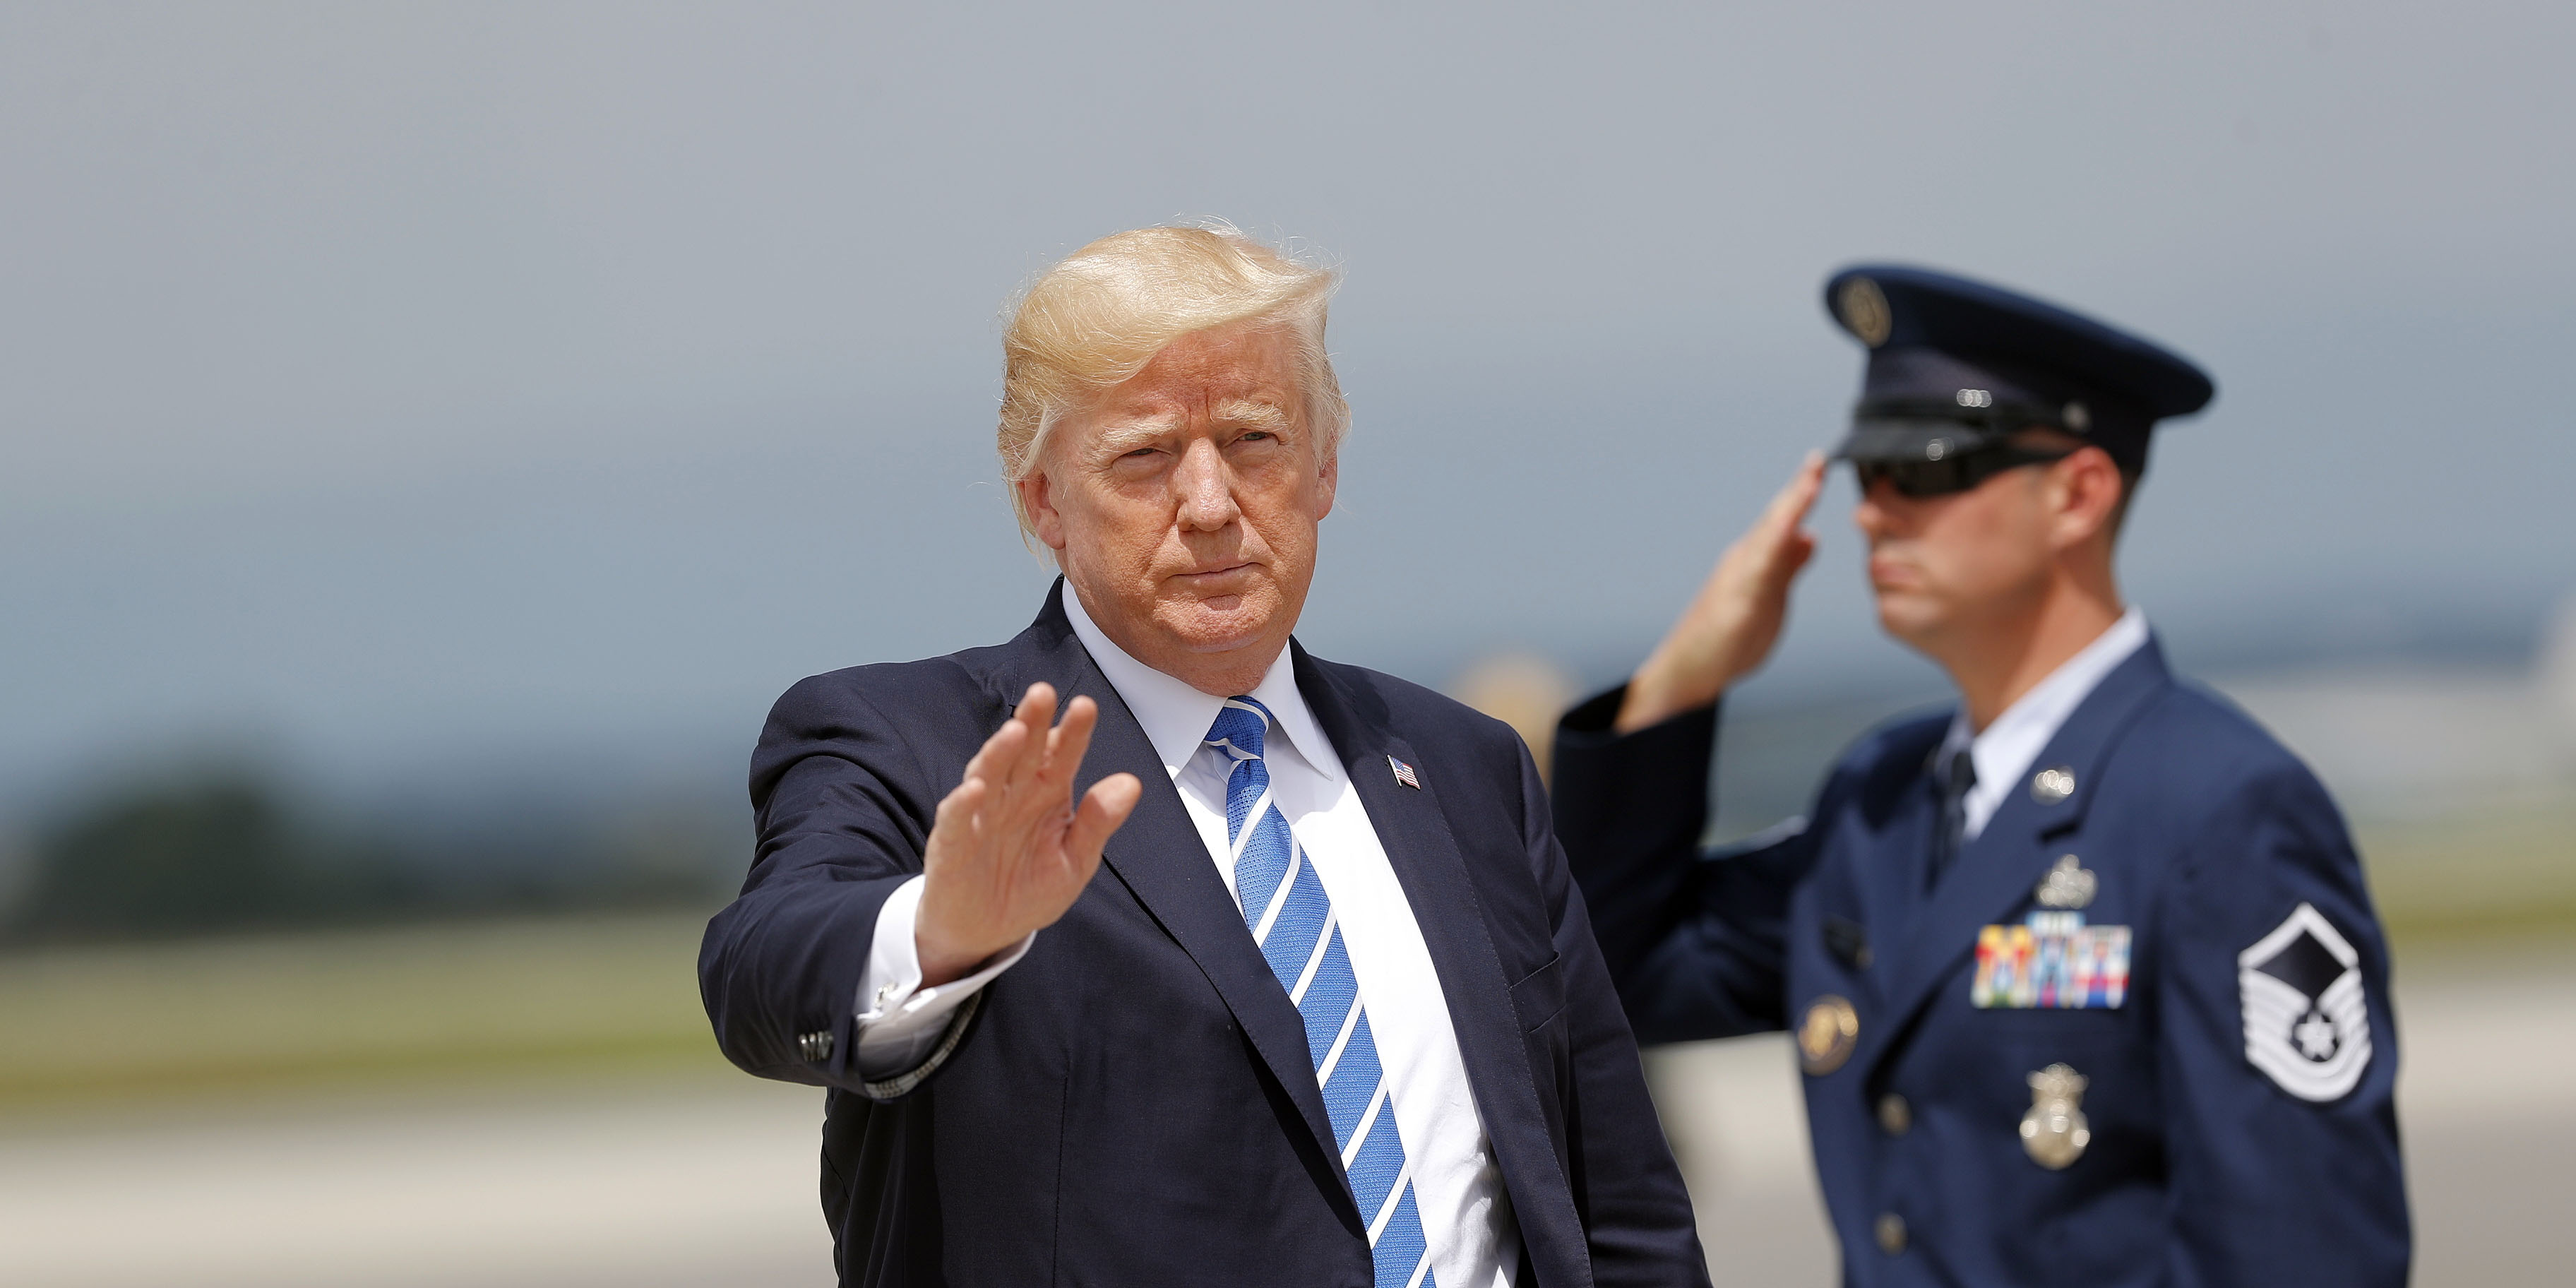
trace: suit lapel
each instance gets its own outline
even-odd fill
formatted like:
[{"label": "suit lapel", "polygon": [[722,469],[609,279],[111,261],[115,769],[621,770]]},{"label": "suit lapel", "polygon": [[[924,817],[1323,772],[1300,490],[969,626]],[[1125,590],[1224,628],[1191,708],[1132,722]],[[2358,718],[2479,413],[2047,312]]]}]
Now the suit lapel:
[{"label": "suit lapel", "polygon": [[2063,725],[2034,762],[2029,772],[2060,766],[2073,768],[2074,794],[2051,804],[2033,798],[2026,781],[2017,783],[1977,839],[1965,847],[1904,930],[1900,951],[1890,965],[1886,1012],[1862,1034],[1853,1062],[1864,1067],[1879,1057],[1949,976],[1955,961],[1973,951],[1979,929],[2007,913],[2038,883],[2053,858],[2046,841],[2077,826],[2100,781],[2100,766],[2134,716],[2171,681],[2158,644],[2151,639],[2106,676]]},{"label": "suit lapel", "polygon": [[[1028,683],[1045,679],[1065,697],[1088,693],[1102,706],[1100,719],[1077,781],[1077,794],[1114,772],[1134,773],[1144,788],[1134,813],[1104,848],[1104,864],[1203,972],[1304,1119],[1320,1150],[1338,1161],[1338,1149],[1313,1071],[1302,1019],[1261,955],[1157,753],[1138,721],[1074,635],[1062,608],[1060,579],[1039,618],[1023,638],[1032,646],[1023,666],[1003,668],[996,679],[1008,688],[1002,702],[1015,705]],[[1340,1193],[1356,1215],[1346,1182]]]},{"label": "suit lapel", "polygon": [[[1866,904],[1864,922],[1882,957],[1906,943],[1909,928],[1927,912],[1923,894],[1930,849],[1939,820],[1940,804],[1928,773],[1906,782],[1881,826],[1875,829],[1870,861],[1861,865]],[[1881,991],[1891,988],[1895,975],[1885,969],[1863,973]]]},{"label": "suit lapel", "polygon": [[[1355,786],[1414,914],[1441,984],[1465,1071],[1536,1266],[1581,1265],[1580,1221],[1553,1149],[1547,1118],[1539,1102],[1509,985],[1472,877],[1441,803],[1442,759],[1422,756],[1392,729],[1389,714],[1377,696],[1341,685],[1292,642],[1298,685]],[[1398,783],[1389,757],[1413,767],[1418,787]]]}]

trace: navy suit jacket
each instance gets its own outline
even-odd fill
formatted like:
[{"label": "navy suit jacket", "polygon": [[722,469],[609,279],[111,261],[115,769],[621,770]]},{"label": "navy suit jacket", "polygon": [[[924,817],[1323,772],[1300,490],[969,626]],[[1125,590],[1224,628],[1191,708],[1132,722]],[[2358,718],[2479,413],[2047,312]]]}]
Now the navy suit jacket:
[{"label": "navy suit jacket", "polygon": [[[854,668],[801,681],[776,704],[752,761],[758,852],[741,896],[710,923],[699,962],[703,997],[726,1056],[753,1074],[828,1087],[821,1192],[844,1285],[1370,1285],[1366,1231],[1338,1162],[1298,1013],[1261,956],[1147,737],[1068,627],[1059,584],[1035,624],[1009,643],[925,661]],[[1353,778],[1426,938],[1523,1243],[1522,1285],[1705,1284],[1692,1211],[1647,1095],[1635,1047],[1551,827],[1546,799],[1526,751],[1508,728],[1420,687],[1292,650],[1299,687]],[[1032,681],[1096,699],[1103,713],[1076,790],[1120,770],[1138,775],[1145,793],[1084,894],[1021,961],[968,1003],[920,1077],[867,1083],[853,1064],[856,992],[882,901],[920,868],[936,805]],[[1419,789],[1397,783],[1388,756],[1417,767]]]},{"label": "navy suit jacket", "polygon": [[[1715,715],[1707,709],[1622,738],[1605,732],[1620,695],[1605,695],[1568,716],[1557,749],[1557,824],[1640,1039],[1669,1042],[1784,1028],[1824,997],[1848,999],[1859,1029],[1839,1066],[1803,1079],[1816,1161],[1850,1284],[2401,1285],[2411,1246],[2392,1096],[2397,1064],[2385,945],[2341,818],[2322,787],[2296,758],[2234,707],[2173,677],[2153,641],[2105,677],[2031,767],[2072,773],[2072,794],[2015,789],[1935,883],[1926,866],[1941,806],[1929,764],[1952,718],[1948,713],[1898,722],[1864,737],[1835,767],[1805,822],[1712,855],[1700,853]],[[2357,1087],[2322,1103],[2291,1094],[2251,1063],[2239,958],[2307,903],[2357,949],[2371,1054]],[[2069,854],[2096,878],[2085,917],[2132,932],[2129,993],[2118,1009],[1979,1009],[1971,999],[1981,927],[2023,922],[2048,871]],[[2059,1062],[2083,1074],[2091,1143],[2071,1165],[2052,1171],[2026,1155],[2018,1125],[2034,1105],[2029,1075]]]}]

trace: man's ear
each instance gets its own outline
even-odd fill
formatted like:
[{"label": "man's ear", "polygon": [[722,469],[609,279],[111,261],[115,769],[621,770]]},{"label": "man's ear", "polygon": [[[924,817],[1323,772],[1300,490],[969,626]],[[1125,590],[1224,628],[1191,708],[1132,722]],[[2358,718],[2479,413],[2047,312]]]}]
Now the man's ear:
[{"label": "man's ear", "polygon": [[1338,453],[1337,444],[1324,447],[1318,475],[1318,488],[1319,504],[1315,518],[1319,521],[1328,516],[1333,507],[1336,495],[1338,479]]},{"label": "man's ear", "polygon": [[2104,449],[2087,445],[2056,464],[2051,495],[2054,510],[2053,539],[2060,549],[2076,546],[2108,532],[2117,517],[2125,484],[2116,466]]},{"label": "man's ear", "polygon": [[1015,483],[1025,511],[1030,517],[1032,527],[1040,542],[1053,551],[1062,551],[1067,543],[1064,521],[1059,511],[1053,506],[1049,479],[1045,469],[1033,471]]}]

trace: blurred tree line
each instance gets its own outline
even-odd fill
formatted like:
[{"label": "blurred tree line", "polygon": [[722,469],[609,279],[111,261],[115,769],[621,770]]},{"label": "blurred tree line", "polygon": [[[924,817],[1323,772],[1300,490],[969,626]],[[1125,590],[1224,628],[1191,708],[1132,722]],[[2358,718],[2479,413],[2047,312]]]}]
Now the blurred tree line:
[{"label": "blurred tree line", "polygon": [[29,838],[0,905],[0,940],[24,944],[350,925],[483,915],[664,906],[710,906],[728,895],[743,870],[741,821],[713,808],[645,804],[548,807],[492,801],[337,817],[300,800],[268,775],[233,767],[122,783],[65,810]]}]

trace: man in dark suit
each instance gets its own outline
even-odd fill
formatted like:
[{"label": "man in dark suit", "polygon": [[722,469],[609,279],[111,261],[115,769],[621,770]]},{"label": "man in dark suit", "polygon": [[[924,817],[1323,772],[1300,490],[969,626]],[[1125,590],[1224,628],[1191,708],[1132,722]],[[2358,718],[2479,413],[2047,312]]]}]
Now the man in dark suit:
[{"label": "man in dark suit", "polygon": [[1032,626],[1010,642],[920,662],[854,668],[801,681],[775,707],[753,760],[758,853],[740,898],[711,922],[699,964],[704,998],[724,1052],[748,1072],[827,1087],[822,1196],[845,1285],[1541,1285],[1706,1283],[1689,1208],[1527,752],[1507,728],[1413,684],[1311,657],[1291,639],[1334,492],[1345,409],[1321,345],[1330,277],[1225,230],[1158,228],[1111,236],[1078,252],[1033,285],[1008,331],[1000,451],[1024,530],[1050,549],[1064,575]]},{"label": "man in dark suit", "polygon": [[1630,683],[1571,712],[1556,744],[1556,820],[1621,994],[1644,1042],[1793,1030],[1817,1164],[1849,1284],[2399,1285],[2408,1273],[2409,1231],[2392,1100],[2396,1063],[2385,944],[2337,809],[2302,763],[2224,700],[2178,679],[2113,575],[2113,546],[2158,418],[2198,411],[2214,391],[2197,368],[2152,344],[2024,296],[1926,270],[1868,266],[1833,278],[1827,307],[1870,351],[1863,397],[1839,455],[1855,467],[1871,583],[1884,629],[1942,665],[1959,688],[1960,708],[1881,727],[1844,754],[1806,816],[1720,853],[1701,854],[1718,696],[1768,654],[1812,539],[1798,527],[1822,481],[1813,459],[1743,539]]}]

